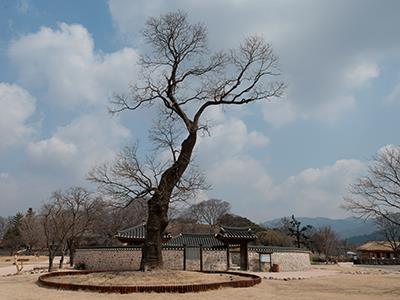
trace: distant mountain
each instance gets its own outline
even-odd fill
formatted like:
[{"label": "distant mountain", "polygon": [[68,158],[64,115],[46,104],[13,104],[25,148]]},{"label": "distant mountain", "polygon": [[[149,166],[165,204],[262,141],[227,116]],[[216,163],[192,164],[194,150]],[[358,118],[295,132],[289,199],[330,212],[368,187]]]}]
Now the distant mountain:
[{"label": "distant mountain", "polygon": [[380,231],[375,231],[375,232],[368,234],[355,236],[347,238],[347,241],[349,244],[360,245],[370,241],[381,241],[385,240],[385,238],[384,234]]},{"label": "distant mountain", "polygon": [[[373,221],[369,220],[361,220],[353,217],[342,219],[333,219],[322,217],[317,217],[313,218],[307,217],[295,217],[304,225],[311,225],[316,228],[323,226],[329,226],[337,233],[340,238],[344,239],[349,238],[354,236],[358,236],[370,234],[376,231],[376,226]],[[264,222],[262,225],[271,228],[278,227],[281,219],[275,219],[273,220]]]}]

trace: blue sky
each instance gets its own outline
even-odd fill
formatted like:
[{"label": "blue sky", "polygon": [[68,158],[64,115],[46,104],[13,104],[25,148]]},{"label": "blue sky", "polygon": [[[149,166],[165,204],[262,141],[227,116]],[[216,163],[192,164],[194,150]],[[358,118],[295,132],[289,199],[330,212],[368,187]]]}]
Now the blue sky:
[{"label": "blue sky", "polygon": [[55,190],[80,184],[95,189],[84,178],[90,167],[111,159],[123,145],[138,140],[146,147],[146,136],[153,114],[145,110],[113,117],[107,114],[106,107],[113,92],[124,92],[135,79],[139,69],[135,61],[145,50],[140,34],[146,18],[179,9],[185,11],[193,22],[203,21],[208,27],[210,48],[215,50],[235,48],[246,36],[258,34],[271,43],[280,59],[282,78],[289,85],[283,98],[269,103],[260,103],[240,108],[212,111],[207,117],[213,124],[210,137],[201,138],[197,150],[198,161],[214,189],[201,194],[201,198],[216,197],[232,202],[233,212],[261,221],[285,215],[341,217],[348,215],[340,206],[349,184],[365,173],[368,159],[388,144],[399,145],[400,74],[399,1],[385,1],[385,5],[377,1],[271,1],[220,0],[216,1],[138,1],[118,0],[66,1],[0,0],[0,215],[9,215],[30,207],[37,208]]}]

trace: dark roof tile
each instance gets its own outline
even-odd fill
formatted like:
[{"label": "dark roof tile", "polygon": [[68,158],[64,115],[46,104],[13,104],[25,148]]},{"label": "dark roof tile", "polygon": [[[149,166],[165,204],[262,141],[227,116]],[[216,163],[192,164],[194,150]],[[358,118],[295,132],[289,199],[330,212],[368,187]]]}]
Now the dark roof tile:
[{"label": "dark roof tile", "polygon": [[244,227],[232,227],[220,226],[220,230],[217,235],[217,238],[222,240],[229,241],[241,241],[239,240],[251,241],[255,240],[257,237],[250,228]]},{"label": "dark roof tile", "polygon": [[201,244],[204,248],[224,247],[224,243],[216,238],[215,235],[211,234],[190,234],[182,233],[177,236],[173,237],[167,244],[164,245],[169,246],[176,246],[183,247],[184,245],[188,247],[200,247]]}]

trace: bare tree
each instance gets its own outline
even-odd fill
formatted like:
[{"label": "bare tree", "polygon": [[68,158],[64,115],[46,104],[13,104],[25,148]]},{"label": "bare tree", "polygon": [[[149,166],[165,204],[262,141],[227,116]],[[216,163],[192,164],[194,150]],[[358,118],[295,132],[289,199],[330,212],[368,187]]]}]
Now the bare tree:
[{"label": "bare tree", "polygon": [[322,226],[317,229],[315,233],[311,236],[311,240],[314,248],[320,254],[324,254],[327,262],[331,256],[338,252],[340,242],[338,237],[335,231],[329,226]]},{"label": "bare tree", "polygon": [[188,218],[193,219],[200,223],[204,223],[213,226],[217,224],[219,218],[224,215],[230,213],[230,209],[231,207],[229,203],[225,201],[217,199],[210,199],[208,200],[202,201],[196,204],[191,205],[185,213]]},{"label": "bare tree", "polygon": [[42,206],[41,211],[41,220],[43,228],[45,239],[46,246],[48,250],[48,261],[49,259],[48,269],[49,273],[53,268],[53,264],[54,258],[56,254],[60,249],[60,240],[65,238],[62,233],[62,230],[60,225],[62,213],[62,207],[54,203],[47,203]]},{"label": "bare tree", "polygon": [[95,201],[91,196],[89,192],[80,187],[73,187],[65,191],[60,191],[54,192],[49,202],[43,205],[41,214],[42,218],[42,223],[46,240],[46,245],[49,252],[49,272],[53,266],[54,257],[57,252],[61,252],[61,259],[58,267],[62,268],[66,251],[69,250],[70,258],[70,263],[73,264],[73,260],[75,249],[83,235],[88,231],[96,215],[94,212],[96,206]]},{"label": "bare tree", "polygon": [[22,240],[27,249],[28,253],[32,253],[33,250],[40,248],[45,245],[44,240],[43,228],[40,221],[40,217],[34,212],[32,208],[29,208],[27,212],[22,219],[20,228],[20,232]]},{"label": "bare tree", "polygon": [[345,198],[346,204],[346,208],[358,216],[368,218],[383,218],[400,227],[400,220],[394,217],[400,212],[400,146],[388,146],[382,150],[372,159],[366,176],[362,177],[354,184],[349,189],[352,196]]},{"label": "bare tree", "polygon": [[277,58],[273,53],[271,46],[258,37],[247,38],[238,48],[227,53],[220,52],[212,54],[207,47],[207,29],[202,23],[190,24],[182,11],[151,18],[147,21],[143,34],[152,51],[141,58],[142,71],[136,84],[132,85],[128,95],[117,95],[112,103],[111,112],[118,113],[127,110],[136,110],[141,107],[155,106],[161,111],[163,119],[173,123],[182,130],[182,137],[175,147],[170,147],[172,159],[167,161],[163,168],[154,184],[146,169],[139,164],[134,155],[132,160],[136,172],[132,174],[131,182],[126,183],[130,190],[119,187],[119,182],[107,179],[107,170],[98,169],[90,178],[104,186],[109,185],[114,187],[117,194],[125,198],[128,192],[130,201],[134,198],[148,198],[147,234],[143,250],[141,269],[145,270],[162,267],[161,237],[168,223],[168,210],[175,191],[185,187],[183,177],[192,159],[193,152],[199,131],[208,129],[201,117],[208,108],[217,106],[242,105],[258,101],[268,100],[280,96],[284,88],[284,83],[265,80],[278,74]]},{"label": "bare tree", "polygon": [[272,246],[290,247],[294,245],[294,239],[286,234],[286,233],[278,229],[266,229],[257,233],[258,242],[263,245]]},{"label": "bare tree", "polygon": [[92,228],[87,243],[91,245],[114,245],[116,241],[115,235],[118,230],[124,229],[145,222],[147,215],[147,207],[145,199],[135,201],[131,203],[126,207],[123,208],[119,207],[115,207],[114,202],[110,200],[102,200],[97,202],[95,212],[96,216],[92,225]]},{"label": "bare tree", "polygon": [[69,230],[65,240],[67,249],[68,249],[70,266],[74,265],[74,257],[76,248],[78,247],[83,237],[90,229],[94,221],[96,216],[95,212],[97,199],[93,198],[91,194],[86,189],[79,187],[73,187],[59,195],[64,202],[66,212],[69,216]]},{"label": "bare tree", "polygon": [[300,221],[297,220],[293,214],[290,221],[289,220],[290,227],[288,227],[289,235],[295,239],[295,241],[296,247],[300,248],[303,246],[307,247],[309,245],[310,237],[310,232],[313,226],[309,225],[302,226]]},{"label": "bare tree", "polygon": [[387,242],[389,242],[390,245],[394,252],[395,256],[396,257],[400,257],[400,225],[395,224],[398,222],[400,223],[400,213],[390,215],[390,220],[394,220],[397,222],[395,223],[391,221],[390,221],[386,218],[382,217],[378,217],[376,220],[378,227],[383,233],[385,237]]}]

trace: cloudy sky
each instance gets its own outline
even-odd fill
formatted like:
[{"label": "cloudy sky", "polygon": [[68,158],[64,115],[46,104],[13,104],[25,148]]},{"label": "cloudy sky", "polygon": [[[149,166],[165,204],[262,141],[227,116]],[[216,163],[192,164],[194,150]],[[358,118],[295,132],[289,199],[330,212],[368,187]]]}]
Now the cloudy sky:
[{"label": "cloudy sky", "polygon": [[126,91],[129,83],[135,80],[138,69],[135,61],[145,49],[140,34],[146,18],[179,9],[186,12],[192,22],[204,22],[208,27],[210,48],[215,50],[235,48],[248,35],[262,35],[273,47],[280,60],[283,78],[288,87],[283,98],[275,101],[256,104],[232,110],[215,111],[208,115],[213,124],[210,137],[201,138],[197,150],[197,159],[213,188],[204,195],[230,201],[234,212],[260,221],[286,215],[340,217],[347,216],[347,212],[340,208],[348,185],[365,172],[367,160],[383,147],[390,144],[399,144],[400,80],[400,2],[396,1],[340,0],[335,1],[229,0],[164,0],[141,1],[119,0],[56,1],[52,0],[0,0],[0,215],[10,215],[31,207],[36,208],[55,190],[81,184],[94,189],[84,178],[90,167],[110,159],[124,145],[139,140],[144,144],[152,115],[149,111],[128,112],[112,118],[105,109],[112,93]]}]

